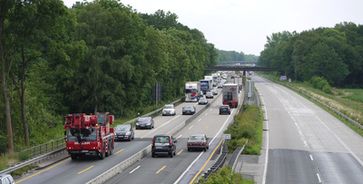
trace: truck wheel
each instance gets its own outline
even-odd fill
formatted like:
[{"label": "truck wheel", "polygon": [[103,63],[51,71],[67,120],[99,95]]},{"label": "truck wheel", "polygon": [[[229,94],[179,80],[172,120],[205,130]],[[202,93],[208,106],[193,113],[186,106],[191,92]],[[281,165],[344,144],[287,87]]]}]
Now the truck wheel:
[{"label": "truck wheel", "polygon": [[99,153],[99,157],[102,161],[105,157],[105,151],[104,150]]}]

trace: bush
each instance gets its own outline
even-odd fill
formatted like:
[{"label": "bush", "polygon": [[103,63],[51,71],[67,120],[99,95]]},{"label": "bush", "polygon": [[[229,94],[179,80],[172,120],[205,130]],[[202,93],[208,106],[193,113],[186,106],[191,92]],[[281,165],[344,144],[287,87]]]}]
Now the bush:
[{"label": "bush", "polygon": [[240,174],[233,172],[230,167],[224,167],[220,169],[215,173],[214,173],[207,178],[207,180],[203,180],[199,183],[206,184],[247,184],[253,184],[253,181],[244,179],[243,178]]},{"label": "bush", "polygon": [[322,77],[315,76],[311,78],[310,81],[309,81],[312,86],[317,89],[321,90],[326,93],[331,94],[332,94],[332,89],[329,83],[326,79]]}]

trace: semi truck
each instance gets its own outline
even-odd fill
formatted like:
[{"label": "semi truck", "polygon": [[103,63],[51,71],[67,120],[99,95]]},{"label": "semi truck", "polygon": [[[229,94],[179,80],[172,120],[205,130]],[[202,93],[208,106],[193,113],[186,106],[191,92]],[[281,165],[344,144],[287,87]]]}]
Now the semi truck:
[{"label": "semi truck", "polygon": [[205,81],[206,80],[210,80],[210,91],[214,86],[215,88],[214,79],[213,81],[213,76],[204,76]]},{"label": "semi truck", "polygon": [[212,80],[205,79],[201,79],[203,80],[200,80],[200,89],[203,93],[204,94],[205,94],[212,89]]},{"label": "semi truck", "polygon": [[100,113],[92,114],[88,115],[84,113],[77,113],[75,114],[69,114],[65,116],[65,122],[64,126],[65,134],[66,149],[72,160],[86,156],[90,155],[97,156],[102,159],[112,154],[114,147],[114,129],[110,126],[114,120],[114,116],[107,113]]},{"label": "semi truck", "polygon": [[185,87],[185,102],[197,102],[198,100],[198,96],[200,89],[200,83],[197,81],[193,81],[189,82],[186,82]]},{"label": "semi truck", "polygon": [[236,108],[238,105],[238,85],[236,84],[230,83],[226,83],[228,84],[224,84],[222,90],[223,97],[222,100],[223,105],[228,105],[232,108]]}]

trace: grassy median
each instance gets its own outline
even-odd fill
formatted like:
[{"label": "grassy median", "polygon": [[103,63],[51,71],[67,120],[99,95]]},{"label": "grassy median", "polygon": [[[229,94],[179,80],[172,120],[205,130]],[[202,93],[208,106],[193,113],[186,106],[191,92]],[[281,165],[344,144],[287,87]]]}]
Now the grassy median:
[{"label": "grassy median", "polygon": [[211,174],[207,179],[207,180],[202,179],[198,182],[201,184],[251,184],[255,183],[251,180],[245,179],[238,173],[233,172],[231,168],[229,167],[224,167],[220,169],[215,173]]},{"label": "grassy median", "polygon": [[245,105],[241,111],[234,118],[234,123],[224,132],[227,134],[231,134],[232,139],[227,142],[229,152],[233,152],[237,147],[242,147],[248,139],[248,142],[243,152],[245,154],[251,154],[255,155],[260,153],[262,142],[263,122],[263,118],[261,109],[257,106],[253,105]]}]

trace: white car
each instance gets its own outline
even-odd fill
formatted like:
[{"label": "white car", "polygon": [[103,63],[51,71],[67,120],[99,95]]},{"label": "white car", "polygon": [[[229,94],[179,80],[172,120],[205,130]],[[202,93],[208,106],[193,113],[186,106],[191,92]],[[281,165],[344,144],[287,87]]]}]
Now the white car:
[{"label": "white car", "polygon": [[14,184],[15,182],[12,176],[8,174],[0,174],[0,184]]},{"label": "white car", "polygon": [[166,104],[162,110],[162,116],[172,116],[176,115],[176,112],[173,104]]},{"label": "white car", "polygon": [[213,98],[213,93],[210,91],[208,91],[205,96],[207,97],[205,98]]}]

